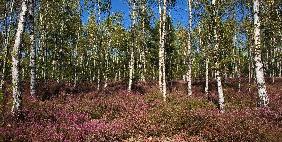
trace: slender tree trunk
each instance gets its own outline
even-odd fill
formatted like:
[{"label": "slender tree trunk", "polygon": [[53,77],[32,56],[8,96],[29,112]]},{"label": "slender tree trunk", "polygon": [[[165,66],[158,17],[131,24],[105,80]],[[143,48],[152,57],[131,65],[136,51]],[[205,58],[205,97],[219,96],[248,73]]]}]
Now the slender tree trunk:
[{"label": "slender tree trunk", "polygon": [[253,62],[251,47],[249,47],[248,54],[249,63],[248,64],[248,91],[250,92],[251,91],[251,87],[252,73],[252,60]]},{"label": "slender tree trunk", "polygon": [[[224,101],[223,90],[222,86],[220,73],[218,69],[216,72],[216,76],[218,91],[219,101],[218,102],[219,104],[219,108],[221,112],[224,112]],[[216,66],[218,66],[217,64]]]},{"label": "slender tree trunk", "polygon": [[161,0],[158,0],[159,13],[160,17],[159,28],[159,84],[160,92],[163,92],[162,83],[163,74],[162,73],[162,64],[161,60],[162,56],[162,46],[161,48],[162,42],[161,38],[162,36],[162,31],[163,33],[162,27],[163,23],[162,18],[163,13]]},{"label": "slender tree trunk", "polygon": [[[108,52],[109,52],[107,48],[106,52],[106,56],[105,54],[106,58],[105,56],[106,60],[106,64],[105,67],[106,69],[104,75],[105,80],[104,87],[105,89],[108,85],[108,81],[109,71],[109,56]],[[111,40],[110,38],[108,48],[110,48],[111,44]]]},{"label": "slender tree trunk", "polygon": [[257,85],[259,98],[259,105],[263,107],[267,106],[269,102],[268,96],[266,91],[266,87],[264,77],[263,64],[261,58],[261,52],[260,45],[261,47],[260,34],[260,28],[259,9],[259,5],[260,1],[258,0],[254,0],[253,6],[254,10],[254,23],[255,27],[254,32],[254,54],[255,68]]},{"label": "slender tree trunk", "polygon": [[188,92],[188,96],[191,96],[192,94],[192,74],[191,76],[192,72],[192,60],[191,43],[192,37],[191,39],[192,25],[192,0],[188,0],[189,18],[189,25],[188,40],[188,52],[187,50],[188,54],[187,52],[188,58],[188,67],[187,76]]},{"label": "slender tree trunk", "polygon": [[[278,71],[278,77],[281,78],[282,76],[282,60],[281,57],[278,61],[279,65],[278,63],[278,69],[279,73]],[[280,56],[282,52],[282,49],[281,46],[279,50],[278,48],[279,54],[280,52],[279,56]]]},{"label": "slender tree trunk", "polygon": [[134,54],[133,47],[131,47],[130,57],[129,70],[129,79],[128,92],[131,92],[132,88],[133,77],[134,69]]},{"label": "slender tree trunk", "polygon": [[[282,59],[280,58],[277,62],[278,66],[277,64],[278,68],[277,66],[278,70],[278,77],[281,78],[282,76]],[[278,56],[281,56],[282,54],[281,55],[282,51],[282,47],[281,44],[279,45],[275,45],[277,46],[277,50],[279,54]],[[281,30],[282,29],[278,30],[278,37],[282,38],[280,37],[282,37]],[[276,11],[277,15],[279,15],[279,8],[276,8]],[[281,18],[281,16],[278,16],[278,17],[279,21],[282,21]]]},{"label": "slender tree trunk", "polygon": [[[218,93],[219,101],[219,107],[221,112],[224,112],[224,97],[222,85],[221,78],[220,74],[218,61],[216,57],[215,56],[216,61],[215,62],[215,69],[216,67],[215,75],[217,82]],[[215,47],[214,47],[217,53],[218,53],[220,49],[219,48],[219,41],[217,31],[217,20],[216,20],[217,18],[215,17],[214,33],[215,39]],[[214,16],[218,15],[216,13],[216,0],[212,0],[212,4],[214,8]]]},{"label": "slender tree trunk", "polygon": [[130,56],[129,71],[129,79],[128,88],[128,92],[131,92],[132,88],[133,77],[134,71],[134,46],[136,46],[135,32],[136,32],[135,30],[137,22],[136,19],[137,21],[136,17],[137,19],[136,14],[136,3],[135,1],[131,4],[133,4],[132,9],[132,41],[133,39],[132,44],[132,46],[130,48]]},{"label": "slender tree trunk", "polygon": [[[118,69],[118,81],[121,81],[121,71],[122,67]],[[118,65],[121,66],[121,63],[119,57],[118,60]]]},{"label": "slender tree trunk", "polygon": [[15,37],[15,42],[13,47],[12,56],[12,78],[13,96],[13,102],[12,111],[13,115],[17,114],[20,110],[22,105],[22,94],[20,89],[20,85],[19,66],[19,53],[22,40],[22,37],[24,29],[25,17],[27,13],[27,6],[28,0],[23,0],[22,2],[20,15],[19,16],[17,30]]},{"label": "slender tree trunk", "polygon": [[205,64],[205,92],[206,96],[208,96],[209,90],[209,60],[207,56],[206,55]]},{"label": "slender tree trunk", "polygon": [[[42,57],[42,74],[44,82],[46,83],[47,79],[46,75],[47,69],[48,68],[47,65],[47,58],[48,60],[47,53],[47,44],[46,40],[47,38],[47,34],[46,32],[49,28],[49,26],[48,23],[43,32],[43,34],[41,39],[41,43]],[[49,8],[49,3],[47,3],[46,10],[47,8],[46,13]],[[47,15],[44,15],[44,20],[48,19],[45,16]],[[43,16],[41,20],[41,21],[43,25]],[[56,37],[55,42],[57,43],[58,42]],[[56,46],[58,44],[55,44],[55,45]],[[57,76],[58,78],[58,75]]]},{"label": "slender tree trunk", "polygon": [[[279,76],[281,79],[282,75],[282,61],[280,61],[279,66]],[[281,50],[281,52],[282,52],[282,51]]]},{"label": "slender tree trunk", "polygon": [[237,42],[236,30],[234,35],[233,42],[233,59],[232,57],[233,69],[234,69],[232,73],[232,77],[235,78],[236,74],[237,76],[238,68],[236,60],[236,49],[237,51],[236,40]]},{"label": "slender tree trunk", "polygon": [[34,0],[29,0],[29,14],[30,30],[30,43],[31,41],[30,49],[30,92],[31,96],[35,97],[36,91],[36,66],[35,62],[36,58],[36,46],[34,37],[34,9],[35,3],[34,5]]},{"label": "slender tree trunk", "polygon": [[146,81],[145,75],[146,73],[146,58],[145,54],[147,46],[146,34],[145,25],[145,21],[146,5],[146,1],[145,1],[143,2],[142,3],[142,31],[143,43],[143,47],[141,53],[141,60],[142,66],[141,77],[141,81]]},{"label": "slender tree trunk", "polygon": [[[167,1],[165,0],[163,0],[163,6],[162,11],[160,16],[161,22],[160,27],[162,32],[159,34],[161,35],[160,40],[160,48],[159,52],[160,60],[159,58],[160,64],[160,70],[159,74],[160,76],[159,78],[161,82],[161,90],[163,97],[164,101],[166,101],[166,80],[165,63],[165,48],[166,26],[166,17]],[[159,0],[159,4],[160,6],[160,2]]]},{"label": "slender tree trunk", "polygon": [[240,54],[241,53],[239,48],[238,57],[238,63],[239,69],[237,70],[238,84],[238,92],[241,92],[241,76],[240,63],[241,65]]},{"label": "slender tree trunk", "polygon": [[274,85],[275,81],[275,59],[277,58],[276,55],[276,50],[275,46],[276,44],[276,40],[274,36],[272,39],[273,40],[273,44],[272,44],[274,47],[272,54],[272,58],[271,61],[272,63],[271,64],[272,68],[271,66],[272,74],[271,72],[272,76],[272,82]]},{"label": "slender tree trunk", "polygon": [[[80,26],[77,33],[77,42],[75,48],[75,54],[74,52],[75,56],[75,65],[74,69],[75,67],[74,72],[74,86],[77,86],[78,78],[78,70],[77,72],[78,64],[78,55],[79,57],[78,52],[78,45],[80,38],[80,29],[81,31]],[[94,68],[95,66],[95,61],[94,63]]]},{"label": "slender tree trunk", "polygon": [[[44,63],[45,57],[45,53],[44,46],[45,46],[46,28],[47,27],[43,26],[43,21],[46,20],[42,18],[45,18],[45,14],[44,14],[39,13],[39,26],[38,30],[39,34],[39,44],[38,42],[39,48],[39,61],[41,62],[42,68],[38,68],[41,70],[37,72],[40,72],[40,79],[44,79],[45,64]],[[47,2],[46,7],[45,9],[42,9],[41,8],[40,6],[40,11],[42,10],[44,12],[41,13],[44,13],[46,9],[48,9],[49,6]],[[55,45],[56,47],[56,44]],[[53,75],[52,76],[53,78]]]},{"label": "slender tree trunk", "polygon": [[[207,51],[208,53],[208,49],[206,49],[208,48],[204,49],[205,65],[205,94],[207,98],[209,91],[209,59]],[[201,48],[203,45],[201,37],[202,32],[201,34],[201,32],[202,24],[199,28],[199,37],[200,35],[199,40]],[[208,46],[209,48],[209,45]]]}]

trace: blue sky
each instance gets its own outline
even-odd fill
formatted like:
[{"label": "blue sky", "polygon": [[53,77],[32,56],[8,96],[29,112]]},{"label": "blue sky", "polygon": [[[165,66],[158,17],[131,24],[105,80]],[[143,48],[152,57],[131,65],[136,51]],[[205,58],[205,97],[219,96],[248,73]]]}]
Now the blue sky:
[{"label": "blue sky", "polygon": [[[187,0],[176,0],[176,6],[171,9],[170,10],[170,16],[171,16],[173,21],[172,21],[174,25],[179,25],[187,27],[188,23],[188,17],[187,8],[188,8],[187,4]],[[131,20],[130,19],[130,9],[127,0],[111,0],[112,4],[112,6],[111,13],[120,12],[124,14],[124,19],[123,24],[126,28],[130,27]],[[236,16],[236,20],[238,21],[242,20],[242,16],[246,16],[245,14],[251,12],[246,9],[242,10],[244,11],[237,11]],[[156,19],[159,19],[158,8],[157,4],[156,6],[152,6],[154,13]],[[88,19],[89,15],[85,10],[83,13],[83,23],[86,23]],[[192,24],[193,24],[193,29],[197,24],[198,23],[194,21],[199,21],[199,19],[194,19],[197,17],[193,17],[194,20]],[[237,4],[237,8],[239,9],[239,7]],[[82,1],[84,0],[80,0]]]},{"label": "blue sky", "polygon": [[[173,18],[173,22],[175,25],[178,24],[185,26],[187,25],[187,4],[186,0],[177,0],[176,5],[171,11],[171,15]],[[129,27],[130,25],[130,9],[128,5],[127,0],[112,0],[112,6],[111,13],[120,12],[122,12],[124,15],[124,23],[123,23],[125,27]],[[84,11],[83,14],[83,22],[86,23],[89,15],[88,13]],[[158,13],[158,9],[157,5],[153,7],[153,9],[155,13],[155,18],[157,18],[159,17]]]}]

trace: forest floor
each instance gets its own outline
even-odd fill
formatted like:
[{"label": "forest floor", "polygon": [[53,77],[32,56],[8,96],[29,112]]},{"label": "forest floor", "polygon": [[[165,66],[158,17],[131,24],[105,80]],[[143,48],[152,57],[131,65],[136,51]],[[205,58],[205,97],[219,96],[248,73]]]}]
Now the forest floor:
[{"label": "forest floor", "polygon": [[185,91],[186,85],[183,81],[176,81],[168,83],[170,93],[166,102],[163,102],[161,95],[158,91],[156,83],[151,82],[147,83],[136,83],[133,88],[135,90],[131,93],[126,93],[127,84],[119,82],[111,83],[102,91],[97,91],[93,84],[82,83],[73,88],[71,84],[60,84],[53,82],[43,83],[39,83],[37,100],[33,99],[29,94],[29,90],[28,83],[24,83],[24,93],[22,114],[19,119],[12,119],[10,112],[12,103],[11,94],[1,100],[0,141],[68,141],[72,142],[85,141],[109,142],[113,141],[136,142],[150,141],[155,142],[173,142],[190,141],[194,142],[203,141],[226,141],[278,142],[282,142],[282,80],[280,77],[274,84],[268,79],[267,88],[270,99],[270,103],[268,108],[258,108],[256,103],[258,98],[256,92],[257,92],[255,84],[251,85],[251,90],[249,93],[247,80],[243,79],[242,90],[238,92],[238,85],[236,80],[227,80],[224,84],[225,106],[225,113],[220,113],[217,108],[216,97],[216,82],[210,82],[211,88],[209,96],[207,98],[204,93],[204,81],[195,81],[193,84],[193,95],[189,97]]}]

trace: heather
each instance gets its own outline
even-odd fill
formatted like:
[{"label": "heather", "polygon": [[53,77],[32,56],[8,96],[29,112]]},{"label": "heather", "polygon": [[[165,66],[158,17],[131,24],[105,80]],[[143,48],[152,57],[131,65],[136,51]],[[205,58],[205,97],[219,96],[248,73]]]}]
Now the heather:
[{"label": "heather", "polygon": [[277,142],[282,141],[282,111],[281,84],[282,80],[279,80],[274,84],[269,83],[268,88],[270,99],[269,107],[265,108],[258,108],[256,103],[257,97],[255,88],[252,88],[250,93],[247,86],[239,92],[232,80],[228,80],[225,85],[226,103],[225,113],[220,113],[217,107],[216,88],[211,87],[210,94],[206,97],[202,90],[201,81],[195,81],[193,85],[194,94],[188,98],[185,88],[186,84],[176,81],[171,83],[169,95],[165,103],[154,82],[134,84],[133,92],[129,93],[126,90],[126,84],[119,82],[110,83],[108,87],[103,90],[97,91],[94,84],[80,84],[75,87],[71,84],[67,83],[61,83],[49,82],[48,87],[42,83],[38,89],[38,98],[34,99],[29,94],[28,85],[24,85],[24,89],[23,108],[20,117],[16,119],[10,114],[11,100],[11,95],[9,91],[4,100],[1,100],[1,116],[0,141],[102,141],[122,141],[126,142],[161,141],[175,142],[184,141],[219,141],[254,141],[263,142],[270,141]]}]

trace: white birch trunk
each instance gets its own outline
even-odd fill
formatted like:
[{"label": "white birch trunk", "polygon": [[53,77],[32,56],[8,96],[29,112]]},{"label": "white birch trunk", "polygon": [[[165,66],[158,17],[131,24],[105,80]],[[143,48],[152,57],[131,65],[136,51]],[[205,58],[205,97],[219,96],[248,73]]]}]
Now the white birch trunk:
[{"label": "white birch trunk", "polygon": [[163,78],[162,69],[162,60],[161,62],[162,54],[162,47],[161,49],[162,42],[161,37],[162,39],[162,31],[163,33],[162,28],[162,22],[163,24],[162,19],[162,13],[163,15],[162,10],[163,12],[162,7],[162,5],[161,0],[158,0],[158,5],[160,18],[159,27],[159,39],[160,37],[159,42],[159,84],[160,92],[164,92],[161,90],[163,90],[162,85],[162,76]]},{"label": "white birch trunk", "polygon": [[[281,59],[277,61],[278,70],[279,72],[278,73],[278,77],[281,78],[282,76],[282,59],[280,58]],[[281,45],[277,47],[279,48],[277,49],[280,54],[277,56],[281,55],[282,51],[282,46]],[[278,32],[278,36],[281,37],[282,37],[281,30],[281,28]],[[279,8],[277,8],[276,11],[277,15],[279,15]],[[279,21],[281,21],[281,17],[282,16],[278,17]]]},{"label": "white birch trunk", "polygon": [[236,42],[237,40],[236,31],[233,39],[233,47],[234,45],[233,50],[233,59],[232,57],[233,62],[232,60],[234,66],[233,67],[234,69],[232,73],[232,78],[236,78],[234,77],[236,76],[238,71],[238,67],[236,61],[236,49],[237,51]]},{"label": "white birch trunk", "polygon": [[259,98],[259,105],[264,107],[268,105],[269,101],[268,96],[266,91],[266,87],[264,77],[263,64],[261,58],[261,52],[260,45],[261,47],[260,34],[260,28],[259,9],[259,0],[254,0],[253,6],[254,10],[254,27],[255,25],[254,32],[254,54],[255,68],[257,85]]},{"label": "white birch trunk", "polygon": [[[145,17],[142,22],[142,26],[143,42],[143,48],[141,52],[141,58],[142,66],[141,79],[142,81],[146,81],[145,75],[146,73],[146,57],[145,55],[147,46],[146,41],[146,37],[145,33],[146,35],[145,28]],[[145,4],[142,9],[143,13],[145,13]]]},{"label": "white birch trunk", "polygon": [[[133,79],[134,69],[134,47],[136,44],[136,40],[137,39],[133,38],[132,46],[130,48],[130,56],[129,71],[129,79],[128,88],[128,92],[131,92],[132,88]],[[137,27],[135,27],[137,22],[136,21],[136,3],[135,1],[131,4],[133,4],[132,11],[132,27],[133,33],[134,31],[135,33],[135,28]],[[131,35],[136,34],[134,33]]]},{"label": "white birch trunk", "polygon": [[[222,85],[220,73],[219,68],[218,61],[216,61],[215,66],[216,68],[215,75],[217,82],[218,93],[219,101],[218,100],[219,104],[219,107],[221,112],[224,112],[224,97]],[[217,33],[217,21],[215,17],[215,19],[214,32],[215,40],[216,44],[215,42],[215,47],[214,47],[216,51],[216,52],[220,52],[218,51],[219,49],[219,41]],[[213,7],[216,8],[216,0],[212,0],[212,3]],[[215,10],[214,12],[214,14],[216,17],[216,9],[213,9]]]},{"label": "white birch trunk", "polygon": [[141,56],[140,54],[141,58],[141,65],[142,63],[141,72],[141,81],[145,81],[146,79],[145,80],[146,68],[146,58],[145,54],[147,46],[146,41],[147,41],[146,38],[147,40],[146,36],[145,23],[146,5],[146,1],[142,1],[142,8],[141,6],[142,12],[141,10],[142,16],[142,37],[143,41],[142,45]]},{"label": "white birch trunk", "polygon": [[[279,62],[278,60],[279,64],[278,66],[279,70],[279,75],[278,75],[280,79],[282,76],[282,62],[281,58]],[[280,47],[279,52],[280,50],[280,55],[282,53],[282,49]]]},{"label": "white birch trunk", "polygon": [[132,89],[132,84],[133,80],[132,82],[134,70],[134,56],[133,47],[131,47],[130,59],[129,68],[129,80],[128,91],[129,93]]},{"label": "white birch trunk", "polygon": [[[238,81],[238,92],[241,92],[241,71],[239,67],[237,74],[239,83]],[[239,48],[238,59],[238,66],[240,67],[241,62],[240,57],[240,50]]]},{"label": "white birch trunk", "polygon": [[248,54],[249,58],[248,56],[249,61],[248,66],[248,89],[249,93],[251,90],[251,86],[252,72],[252,58],[251,55],[252,55],[251,51],[252,53],[251,48],[250,46],[248,52],[249,56]]},{"label": "white birch trunk", "polygon": [[[209,91],[209,59],[207,51],[208,53],[208,49],[206,49],[208,48],[204,49],[205,65],[205,94],[207,98]],[[202,45],[201,32],[202,24],[199,28],[199,33],[200,38],[199,40],[201,48],[203,44]],[[209,45],[208,46],[209,48]]]},{"label": "white birch trunk", "polygon": [[[109,69],[109,56],[108,52],[109,52],[107,48],[106,55],[106,70],[104,75],[105,81],[104,87],[105,89],[108,85],[108,81]],[[112,43],[111,39],[112,40],[110,37],[110,31],[108,31],[108,37],[110,38],[108,44],[108,48],[112,47],[111,46],[111,41]]]},{"label": "white birch trunk", "polygon": [[209,92],[209,90],[208,92],[209,88],[209,60],[207,56],[206,55],[205,64],[205,93],[207,97]]},{"label": "white birch trunk", "polygon": [[28,0],[23,0],[22,3],[21,7],[21,11],[19,15],[17,30],[15,37],[15,42],[13,47],[12,56],[12,79],[13,97],[13,102],[12,111],[13,115],[19,112],[21,108],[22,102],[22,95],[20,89],[19,82],[20,84],[19,67],[19,49],[21,45],[22,37],[22,36],[24,29],[25,17],[27,13],[27,6]]},{"label": "white birch trunk", "polygon": [[189,25],[188,40],[188,52],[187,50],[188,54],[187,52],[188,58],[188,65],[187,78],[188,96],[191,96],[192,94],[192,79],[191,81],[192,75],[191,76],[192,72],[192,63],[191,48],[192,44],[191,46],[191,41],[192,37],[191,39],[192,25],[192,0],[188,0],[189,18]]},{"label": "white birch trunk", "polygon": [[36,91],[36,62],[35,64],[36,56],[36,48],[34,36],[34,5],[35,7],[34,2],[33,0],[29,0],[29,13],[30,29],[30,43],[31,41],[30,50],[30,92],[31,96],[35,97]]},{"label": "white birch trunk", "polygon": [[[77,85],[78,79],[78,74],[77,70],[78,66],[78,55],[79,57],[78,52],[78,42],[80,39],[80,29],[81,31],[80,26],[77,34],[78,39],[77,37],[78,40],[75,47],[75,63],[74,78],[74,87],[78,86]],[[94,68],[95,66],[95,58],[94,60]]]},{"label": "white birch trunk", "polygon": [[161,43],[160,48],[161,48],[160,51],[161,53],[160,58],[161,64],[162,70],[161,68],[162,78],[162,92],[164,101],[166,101],[166,80],[165,63],[165,45],[166,27],[165,29],[166,25],[166,17],[167,1],[165,0],[163,0],[163,12],[161,16],[162,22],[163,22],[162,25]]},{"label": "white birch trunk", "polygon": [[101,82],[100,77],[101,76],[100,73],[100,69],[98,68],[97,82],[97,90],[100,90],[100,85],[101,87],[100,82]]},{"label": "white birch trunk", "polygon": [[144,81],[146,81],[145,75],[146,73],[146,54],[145,56],[147,45],[145,25],[145,17],[144,17],[146,12],[146,3],[144,2],[142,6],[143,19],[142,23],[142,27],[143,41],[143,49],[141,53],[142,59],[141,61],[143,65],[142,68],[141,80]]},{"label": "white birch trunk", "polygon": [[218,90],[219,102],[218,100],[219,106],[219,108],[221,112],[224,112],[224,100],[223,91],[221,78],[219,70],[217,70],[216,73],[216,77]]}]

